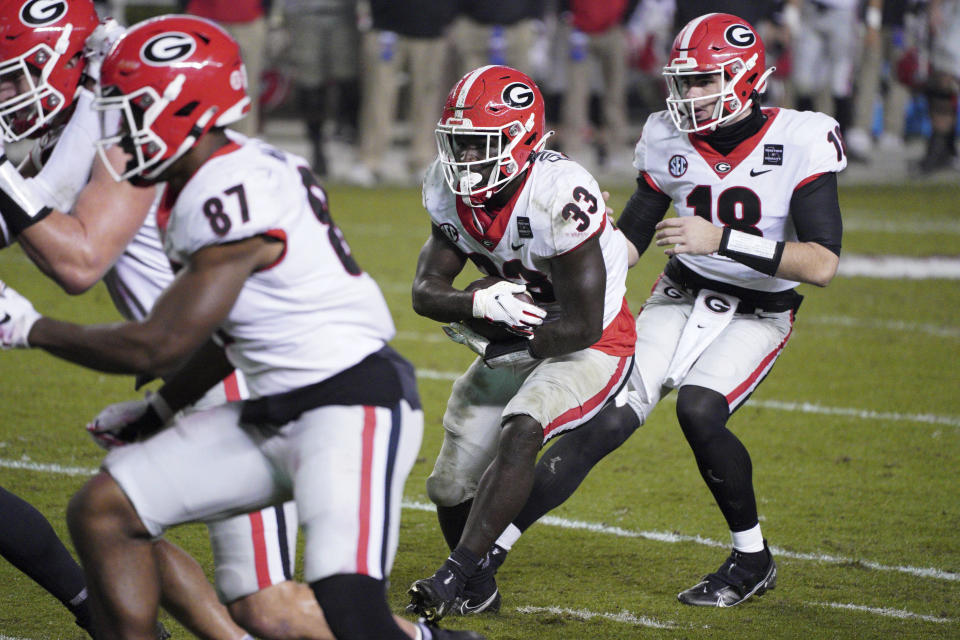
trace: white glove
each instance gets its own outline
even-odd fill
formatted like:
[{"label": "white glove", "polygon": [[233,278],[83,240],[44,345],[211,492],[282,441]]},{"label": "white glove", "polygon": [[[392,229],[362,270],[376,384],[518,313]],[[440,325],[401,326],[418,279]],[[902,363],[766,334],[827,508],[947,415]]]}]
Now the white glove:
[{"label": "white glove", "polygon": [[542,324],[546,311],[537,306],[517,298],[514,294],[526,292],[526,286],[506,281],[499,281],[492,286],[474,291],[473,296],[473,317],[485,319],[490,322],[500,322],[525,335],[532,336],[531,329]]},{"label": "white glove", "polygon": [[454,342],[465,345],[481,357],[489,368],[493,368],[530,363],[538,359],[530,353],[528,339],[520,337],[506,341],[492,342],[461,323],[454,322],[442,327],[445,334]]},{"label": "white glove", "polygon": [[85,74],[99,84],[101,64],[114,43],[122,37],[126,30],[118,21],[112,18],[106,18],[98,25],[86,40],[84,50],[84,56],[86,60]]},{"label": "white glove", "polygon": [[33,325],[41,316],[34,308],[30,301],[4,283],[0,280],[0,348],[4,349],[21,348],[30,348],[27,338]]},{"label": "white glove", "polygon": [[101,411],[85,428],[98,445],[107,450],[146,438],[162,429],[174,414],[160,394],[148,392],[144,399],[121,402],[110,405]]}]

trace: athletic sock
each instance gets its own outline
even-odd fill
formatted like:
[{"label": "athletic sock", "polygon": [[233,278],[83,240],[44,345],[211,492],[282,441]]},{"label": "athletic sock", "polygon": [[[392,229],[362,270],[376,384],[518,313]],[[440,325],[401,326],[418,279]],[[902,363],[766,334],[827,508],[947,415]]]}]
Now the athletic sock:
[{"label": "athletic sock", "polygon": [[764,549],[764,540],[759,523],[752,528],[742,531],[731,531],[733,548],[743,553],[751,553],[762,552]]}]

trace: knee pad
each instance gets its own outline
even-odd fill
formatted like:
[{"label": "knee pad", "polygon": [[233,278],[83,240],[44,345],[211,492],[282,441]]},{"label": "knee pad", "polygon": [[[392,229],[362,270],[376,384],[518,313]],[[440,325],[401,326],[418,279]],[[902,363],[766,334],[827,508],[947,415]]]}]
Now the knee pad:
[{"label": "knee pad", "polygon": [[[469,457],[466,451],[448,437],[444,441],[432,472],[425,483],[428,496],[432,502],[440,506],[449,507],[455,506],[474,497],[480,475],[469,472],[467,461]],[[483,465],[484,470],[489,463],[489,458]]]},{"label": "knee pad", "polygon": [[713,390],[692,385],[683,387],[678,391],[677,404],[677,412],[678,420],[685,436],[690,444],[694,449],[707,442],[716,434],[723,430],[729,415],[729,406],[724,396]]}]

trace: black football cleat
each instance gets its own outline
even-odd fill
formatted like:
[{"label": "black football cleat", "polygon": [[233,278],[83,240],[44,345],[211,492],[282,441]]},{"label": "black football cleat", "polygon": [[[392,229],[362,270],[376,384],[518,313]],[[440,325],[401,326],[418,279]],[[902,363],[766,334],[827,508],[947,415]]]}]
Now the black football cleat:
[{"label": "black football cleat", "polygon": [[456,600],[463,595],[464,585],[456,575],[446,567],[442,567],[431,577],[414,582],[408,591],[411,601],[406,610],[411,613],[421,616],[429,623],[436,623],[450,612]]},{"label": "black football cleat", "polygon": [[500,611],[502,598],[497,586],[495,574],[506,558],[506,551],[495,545],[484,557],[479,571],[466,582],[462,596],[455,601],[451,610],[452,615],[473,615],[481,613],[496,613]]},{"label": "black football cleat", "polygon": [[734,549],[730,555],[717,571],[704,577],[702,581],[690,588],[678,594],[679,601],[687,605],[700,606],[730,607],[738,605],[752,596],[759,596],[767,591],[775,588],[777,575],[776,564],[765,542],[763,547],[769,562],[758,571],[743,565],[744,554]]},{"label": "black football cleat", "polygon": [[493,576],[482,583],[475,586],[469,582],[465,588],[463,595],[454,601],[450,613],[454,615],[473,615],[483,613],[497,613],[500,609],[502,599]]}]

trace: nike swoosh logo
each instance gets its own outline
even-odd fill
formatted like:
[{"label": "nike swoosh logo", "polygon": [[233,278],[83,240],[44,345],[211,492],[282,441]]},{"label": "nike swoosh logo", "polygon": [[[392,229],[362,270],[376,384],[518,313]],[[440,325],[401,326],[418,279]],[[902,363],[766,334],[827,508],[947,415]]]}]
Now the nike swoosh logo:
[{"label": "nike swoosh logo", "polygon": [[524,243],[520,243],[519,245],[513,245],[511,242],[511,248],[516,251],[517,250],[521,249],[524,245]]},{"label": "nike swoosh logo", "polygon": [[9,313],[5,313],[3,318],[4,319],[0,320],[0,324],[4,324],[8,322],[12,319]]},{"label": "nike swoosh logo", "polygon": [[751,177],[755,177],[769,172],[773,170],[771,169],[770,169],[762,171],[758,171],[755,169],[751,169],[750,174]]},{"label": "nike swoosh logo", "polygon": [[461,608],[461,613],[467,615],[476,612],[484,610],[491,604],[496,597],[498,592],[496,589],[487,599],[474,606],[470,606],[469,601],[465,599],[462,603]]}]

